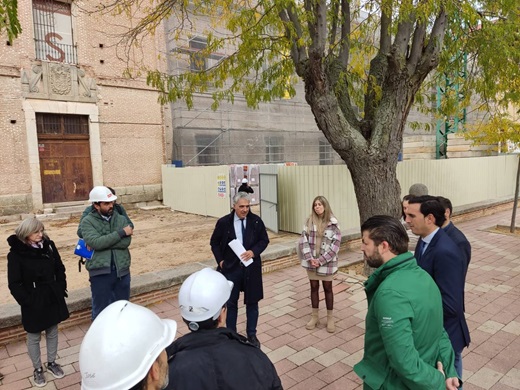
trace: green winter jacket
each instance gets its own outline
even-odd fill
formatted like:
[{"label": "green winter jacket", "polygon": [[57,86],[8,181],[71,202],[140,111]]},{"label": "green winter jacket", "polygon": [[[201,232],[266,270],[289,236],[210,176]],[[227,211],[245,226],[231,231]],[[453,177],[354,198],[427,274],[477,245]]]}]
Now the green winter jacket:
[{"label": "green winter jacket", "polygon": [[131,262],[131,256],[128,248],[131,242],[131,236],[125,236],[123,228],[129,225],[127,218],[118,213],[115,207],[110,221],[105,220],[95,209],[81,220],[80,225],[81,231],[86,244],[95,250],[91,259],[86,261],[85,266],[91,276],[111,273],[111,262],[113,259],[117,272],[117,277],[128,275]]},{"label": "green winter jacket", "polygon": [[441,361],[447,377],[458,377],[454,368],[454,353],[449,339],[443,327],[443,310],[440,292],[430,275],[420,268],[412,254],[407,252],[392,259],[376,270],[365,283],[368,305],[366,324],[364,355],[363,360],[354,366],[354,371],[364,380],[364,389],[433,389],[444,390],[446,386],[444,377],[436,368],[437,361]]},{"label": "green winter jacket", "polygon": [[[83,236],[81,230],[81,223],[84,218],[94,210],[94,208],[92,205],[88,205],[83,212],[78,225],[77,234],[79,238],[83,238]],[[125,209],[122,205],[118,203],[114,203],[114,210],[117,210],[116,211],[127,219],[129,225],[134,229],[134,225],[127,213]]]}]

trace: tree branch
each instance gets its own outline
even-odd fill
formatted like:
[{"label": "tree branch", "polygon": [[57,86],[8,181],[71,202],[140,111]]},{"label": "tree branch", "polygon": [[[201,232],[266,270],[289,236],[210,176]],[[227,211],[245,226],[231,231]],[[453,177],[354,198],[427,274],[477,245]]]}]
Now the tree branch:
[{"label": "tree branch", "polygon": [[338,58],[341,65],[343,69],[346,69],[349,61],[350,41],[351,25],[350,2],[347,0],[341,0],[341,18],[342,22],[341,33],[341,38],[340,49]]},{"label": "tree branch", "polygon": [[417,65],[421,57],[423,51],[426,32],[426,27],[424,23],[417,23],[413,36],[409,57],[407,61],[408,74],[411,76],[415,71]]},{"label": "tree branch", "polygon": [[307,52],[305,46],[299,44],[299,41],[302,37],[302,27],[295,9],[294,3],[291,3],[290,5],[279,13],[280,18],[285,24],[287,37],[291,42],[291,56],[295,64],[297,72],[301,77],[299,66],[308,59]]},{"label": "tree branch", "polygon": [[389,54],[391,43],[391,39],[390,28],[392,21],[392,16],[383,11],[382,10],[381,20],[380,37],[380,47],[379,51],[385,55]]},{"label": "tree branch", "polygon": [[436,19],[432,28],[429,41],[420,60],[420,61],[416,68],[415,75],[416,77],[423,78],[434,68],[438,65],[440,59],[439,56],[443,44],[446,27],[446,14],[444,9],[442,9]]},{"label": "tree branch", "polygon": [[329,46],[332,47],[336,44],[336,38],[337,32],[338,22],[340,18],[338,14],[339,10],[339,2],[338,0],[334,0],[331,7],[332,11],[331,10],[332,17],[330,30],[329,39]]},{"label": "tree branch", "polygon": [[391,51],[391,62],[397,69],[401,69],[405,65],[412,29],[415,22],[415,16],[413,12],[407,13],[404,8],[411,5],[409,0],[402,3],[400,9],[400,14],[403,19],[398,24],[397,31]]},{"label": "tree branch", "polygon": [[388,60],[391,44],[391,40],[390,27],[392,22],[392,18],[391,14],[388,14],[382,9],[380,36],[380,48],[377,54],[371,61],[369,75],[367,82],[367,90],[365,97],[364,109],[365,113],[362,129],[363,136],[367,139],[370,137],[371,122],[373,121],[376,109],[379,104],[377,96],[376,89],[382,85],[388,66]]},{"label": "tree branch", "polygon": [[308,21],[308,26],[311,39],[310,51],[317,56],[323,57],[325,53],[327,33],[327,0],[305,0],[304,4],[306,11],[315,18]]}]

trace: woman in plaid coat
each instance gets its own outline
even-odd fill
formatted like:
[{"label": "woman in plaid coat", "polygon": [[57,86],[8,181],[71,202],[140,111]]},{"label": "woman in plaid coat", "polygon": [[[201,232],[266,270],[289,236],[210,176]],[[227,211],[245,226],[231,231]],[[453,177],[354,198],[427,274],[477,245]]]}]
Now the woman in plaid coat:
[{"label": "woman in plaid coat", "polygon": [[306,270],[310,281],[312,314],[310,320],[306,325],[306,329],[311,330],[315,328],[319,323],[319,281],[321,280],[325,294],[325,298],[327,311],[327,331],[332,334],[335,330],[335,325],[333,315],[333,302],[334,298],[333,294],[332,283],[334,276],[338,269],[338,264],[337,255],[340,248],[341,240],[341,234],[337,219],[333,215],[330,205],[326,198],[322,196],[318,196],[313,200],[312,207],[312,211],[305,224],[298,245],[301,264]]}]

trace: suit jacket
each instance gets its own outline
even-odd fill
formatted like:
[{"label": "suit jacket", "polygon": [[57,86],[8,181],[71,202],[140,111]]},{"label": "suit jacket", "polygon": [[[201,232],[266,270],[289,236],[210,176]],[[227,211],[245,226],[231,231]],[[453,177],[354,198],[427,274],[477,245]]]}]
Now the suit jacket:
[{"label": "suit jacket", "polygon": [[463,348],[468,346],[470,342],[469,330],[464,315],[464,290],[465,276],[467,267],[465,258],[461,251],[449,236],[445,233],[443,229],[439,229],[422,255],[417,251],[417,247],[422,244],[420,239],[416,248],[416,255],[417,263],[426,271],[431,275],[439,288],[442,297],[444,321],[444,327],[449,336],[451,342],[455,352],[461,352]]},{"label": "suit jacket", "polygon": [[[254,254],[253,263],[244,269],[245,275],[245,280],[243,288],[244,294],[244,299],[246,303],[253,303],[257,302],[263,298],[262,266],[261,261],[261,254],[267,247],[269,240],[265,226],[261,218],[250,211],[247,215],[246,220],[246,227],[244,241],[244,248],[247,250],[252,250]],[[231,213],[223,217],[218,220],[210,240],[210,245],[218,266],[218,270],[229,280],[233,280],[232,275],[237,273],[242,266],[240,260],[228,245],[229,242],[236,238],[234,226],[234,217],[235,213],[233,210]],[[222,269],[220,266],[220,261],[224,261]]]},{"label": "suit jacket", "polygon": [[466,273],[471,259],[471,246],[465,235],[451,222],[447,226],[443,228],[444,232],[450,237],[459,248],[462,252],[466,261]]}]

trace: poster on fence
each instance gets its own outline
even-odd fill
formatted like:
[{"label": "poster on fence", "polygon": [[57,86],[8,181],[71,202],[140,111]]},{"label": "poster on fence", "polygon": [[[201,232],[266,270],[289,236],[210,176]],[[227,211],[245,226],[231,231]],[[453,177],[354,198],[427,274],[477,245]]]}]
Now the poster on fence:
[{"label": "poster on fence", "polygon": [[227,186],[226,179],[227,179],[226,175],[217,175],[217,196],[221,198],[227,197],[226,196],[226,190]]}]

